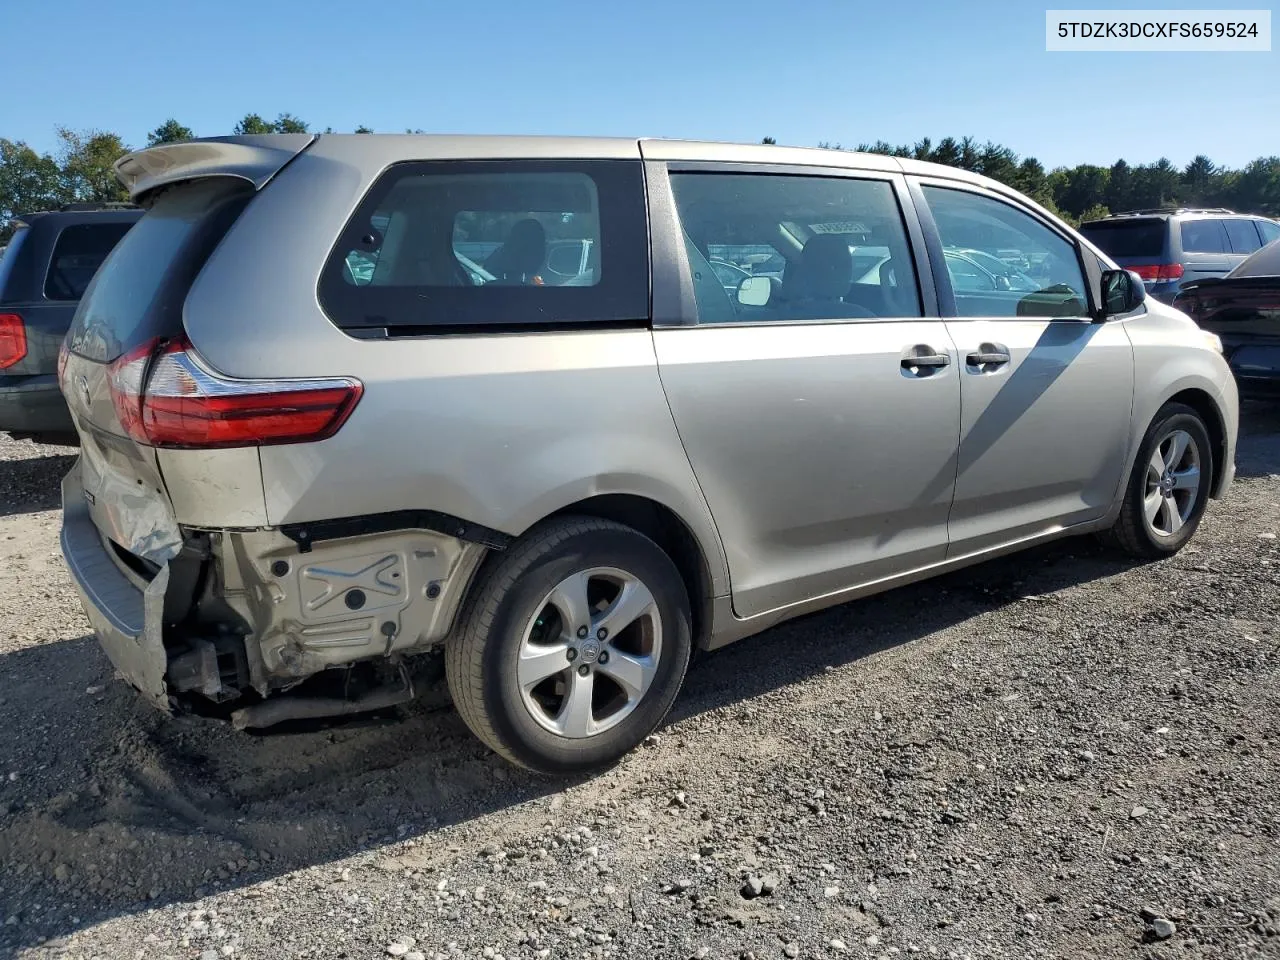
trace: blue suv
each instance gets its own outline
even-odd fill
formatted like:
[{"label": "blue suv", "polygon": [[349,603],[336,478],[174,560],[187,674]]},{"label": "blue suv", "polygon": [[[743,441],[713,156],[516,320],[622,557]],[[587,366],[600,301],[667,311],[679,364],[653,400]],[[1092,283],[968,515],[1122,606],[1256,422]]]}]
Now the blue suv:
[{"label": "blue suv", "polygon": [[1238,214],[1222,208],[1187,210],[1141,210],[1083,223],[1079,230],[1120,265],[1137,273],[1144,279],[1147,294],[1170,304],[1184,283],[1197,280],[1224,276],[1252,253],[1280,237],[1280,223],[1262,217]]}]

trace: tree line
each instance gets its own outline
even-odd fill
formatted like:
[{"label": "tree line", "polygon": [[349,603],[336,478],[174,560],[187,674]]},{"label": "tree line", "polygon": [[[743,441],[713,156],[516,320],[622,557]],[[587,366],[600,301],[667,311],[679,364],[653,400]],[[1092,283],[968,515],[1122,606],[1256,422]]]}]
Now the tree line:
[{"label": "tree line", "polygon": [[[71,202],[127,202],[127,193],[115,177],[113,163],[132,149],[118,134],[104,131],[81,132],[61,127],[57,131],[58,146],[53,152],[39,153],[24,142],[0,137],[0,244],[5,243],[13,230],[13,217],[26,212],[54,209]],[[306,122],[289,113],[280,113],[274,121],[255,113],[248,113],[230,131],[235,134],[306,133],[311,131]],[[194,139],[193,130],[171,117],[147,135],[147,146]],[[373,133],[371,127],[359,126],[354,133]],[[416,134],[422,130],[405,130]],[[334,132],[331,127],[322,132]]]},{"label": "tree line", "polygon": [[[1180,207],[1224,207],[1240,212],[1280,217],[1280,156],[1260,157],[1238,170],[1214,164],[1208,156],[1198,155],[1182,169],[1163,158],[1148,164],[1131,165],[1121,158],[1108,166],[1085,164],[1048,170],[1034,157],[1022,157],[1007,147],[992,142],[978,143],[973,137],[945,138],[935,143],[927,137],[911,145],[892,145],[882,140],[857,146],[856,151],[911,158],[957,167],[992,178],[1027,195],[1073,224],[1115,213],[1145,209],[1166,209]],[[840,144],[819,143],[820,147],[843,150]],[[776,142],[767,136],[762,142]]]},{"label": "tree line", "polygon": [[[971,137],[945,137],[936,143],[927,137],[913,144],[893,145],[882,140],[858,145],[858,151],[913,158],[957,167],[990,177],[1024,193],[1072,223],[1123,211],[1190,206],[1225,207],[1241,212],[1280,217],[1280,156],[1260,157],[1239,170],[1217,165],[1201,154],[1181,169],[1163,158],[1153,163],[1132,165],[1121,159],[1108,166],[1085,164],[1048,170],[1034,157],[1021,157],[1008,147],[991,142],[980,143]],[[68,203],[124,201],[128,197],[114,175],[113,163],[131,149],[118,134],[102,131],[81,132],[59,127],[57,150],[40,154],[24,142],[0,138],[0,244],[11,234],[13,217],[23,212],[56,208]],[[249,112],[233,127],[233,134],[307,133],[310,125],[290,113],[280,113],[273,121]],[[172,117],[147,134],[147,146],[193,139],[193,131]],[[823,142],[820,147],[844,150],[840,144]],[[368,126],[358,126],[354,133],[373,133]]]}]

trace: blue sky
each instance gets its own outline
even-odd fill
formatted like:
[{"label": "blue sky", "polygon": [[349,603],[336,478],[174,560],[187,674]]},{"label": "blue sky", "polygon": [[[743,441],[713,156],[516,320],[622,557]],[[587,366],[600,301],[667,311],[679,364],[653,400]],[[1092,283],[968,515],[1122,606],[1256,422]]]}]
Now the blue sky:
[{"label": "blue sky", "polygon": [[[1280,53],[1046,53],[1045,8],[1072,4],[983,0],[875,3],[858,0],[641,0],[482,0],[472,3],[431,0],[119,0],[0,0],[0,33],[10,54],[0,106],[0,135],[52,150],[56,125],[114,130],[135,146],[166,117],[174,116],[201,135],[225,134],[243,114],[292,112],[318,129],[349,130],[362,123],[392,133],[417,126],[431,132],[587,134],[755,141],[766,134],[795,145],[973,135],[1039,158],[1046,165],[1168,158],[1181,166],[1199,152],[1230,166],[1280,151]],[[1127,8],[1171,8],[1185,5],[1130,2]]]}]

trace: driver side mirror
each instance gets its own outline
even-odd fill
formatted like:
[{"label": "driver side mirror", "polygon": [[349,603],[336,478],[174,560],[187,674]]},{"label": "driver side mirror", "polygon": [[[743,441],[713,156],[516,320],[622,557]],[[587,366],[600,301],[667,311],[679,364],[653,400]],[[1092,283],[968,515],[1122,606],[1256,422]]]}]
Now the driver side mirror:
[{"label": "driver side mirror", "polygon": [[772,285],[768,277],[760,276],[745,277],[740,283],[737,290],[737,300],[739,304],[745,306],[762,307],[768,304],[772,293]]},{"label": "driver side mirror", "polygon": [[1144,283],[1139,275],[1131,271],[1121,269],[1103,271],[1102,279],[1103,318],[1130,313],[1142,305],[1147,297]]}]

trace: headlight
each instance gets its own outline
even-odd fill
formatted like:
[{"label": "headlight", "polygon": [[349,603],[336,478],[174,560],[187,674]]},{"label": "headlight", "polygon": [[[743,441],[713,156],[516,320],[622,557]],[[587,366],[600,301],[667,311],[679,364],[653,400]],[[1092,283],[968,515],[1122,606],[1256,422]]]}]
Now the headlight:
[{"label": "headlight", "polygon": [[1209,331],[1201,331],[1203,337],[1209,347],[1219,354],[1223,354],[1224,350],[1222,342],[1219,336]]}]

